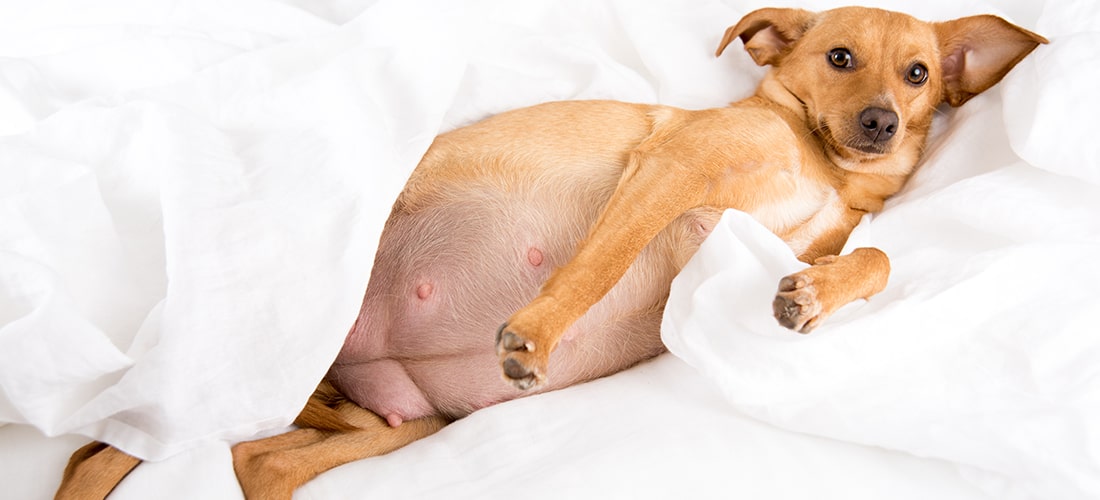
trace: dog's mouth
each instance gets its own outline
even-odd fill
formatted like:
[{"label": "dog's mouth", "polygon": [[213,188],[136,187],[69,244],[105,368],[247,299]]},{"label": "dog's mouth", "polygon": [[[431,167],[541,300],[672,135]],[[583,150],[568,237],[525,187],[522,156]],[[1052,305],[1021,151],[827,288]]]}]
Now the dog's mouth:
[{"label": "dog's mouth", "polygon": [[891,149],[888,144],[871,142],[869,141],[851,141],[845,145],[847,148],[855,150],[867,155],[878,156],[884,155],[889,153]]},{"label": "dog's mouth", "polygon": [[827,120],[821,119],[816,129],[819,136],[830,150],[841,157],[850,160],[865,160],[877,158],[891,153],[896,140],[889,138],[877,140],[861,131],[850,132],[837,130],[830,126]]}]

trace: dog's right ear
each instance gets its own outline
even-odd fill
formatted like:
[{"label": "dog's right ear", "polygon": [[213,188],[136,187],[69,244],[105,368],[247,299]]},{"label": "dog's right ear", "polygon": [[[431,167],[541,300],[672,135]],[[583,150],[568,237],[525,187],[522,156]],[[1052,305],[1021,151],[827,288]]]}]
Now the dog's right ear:
[{"label": "dog's right ear", "polygon": [[790,46],[808,30],[816,17],[815,13],[800,9],[772,8],[764,8],[749,13],[736,24],[727,29],[716,52],[716,57],[721,55],[734,38],[741,38],[746,50],[759,66],[774,65],[786,55]]}]

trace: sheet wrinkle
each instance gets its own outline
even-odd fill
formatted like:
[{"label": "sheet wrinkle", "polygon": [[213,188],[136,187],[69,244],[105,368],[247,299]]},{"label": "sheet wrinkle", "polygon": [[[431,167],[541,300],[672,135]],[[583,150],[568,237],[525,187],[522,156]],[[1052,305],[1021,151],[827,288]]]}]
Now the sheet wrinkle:
[{"label": "sheet wrinkle", "polygon": [[[5,421],[34,423],[49,434],[83,431],[141,457],[162,458],[212,438],[242,436],[289,422],[335,355],[356,311],[381,220],[363,213],[382,213],[430,139],[453,92],[462,60],[445,61],[449,51],[368,47],[354,27],[257,49],[192,71],[191,75],[175,80],[174,59],[143,69],[170,76],[168,84],[117,85],[111,96],[63,104],[30,134],[36,149],[23,156],[49,178],[68,171],[78,179],[80,196],[71,198],[66,187],[48,187],[51,199],[19,197],[25,205],[11,219],[26,220],[29,214],[58,213],[1,240],[39,242],[29,255],[61,252],[62,261],[45,262],[51,269],[75,255],[83,265],[62,264],[59,275],[69,282],[99,284],[101,298],[85,286],[72,305],[77,319],[88,312],[113,326],[105,331],[70,328],[69,336],[81,342],[3,325],[5,336],[25,343],[2,353],[6,376],[0,382],[16,407],[31,399],[41,406],[3,417]],[[61,380],[82,391],[17,390],[30,373],[49,381],[78,355],[123,360],[94,371],[76,372]],[[364,116],[345,106],[363,89],[374,92],[374,112]],[[60,247],[40,231],[71,230],[82,244]],[[110,46],[77,50],[91,62],[112,57]],[[44,354],[56,343],[51,357],[22,356],[32,334]],[[76,173],[44,160],[58,152],[76,167]],[[242,378],[265,380],[268,388],[226,382]],[[13,137],[0,141],[0,148],[17,147],[24,139]],[[60,325],[39,320],[33,330],[47,331]],[[93,79],[84,89],[92,95],[104,92]],[[89,307],[128,296],[131,303]],[[407,166],[396,169],[361,169],[371,164]],[[210,54],[202,43],[192,45],[196,55]],[[135,265],[136,283],[121,269]],[[73,224],[94,215],[92,227]],[[275,365],[287,372],[265,372],[261,367]],[[364,184],[366,171],[383,173]],[[14,202],[6,196],[0,208]],[[26,182],[15,169],[11,176]]]},{"label": "sheet wrinkle", "polygon": [[[720,60],[712,55],[723,30],[760,4],[752,2],[494,1],[463,3],[411,0],[189,2],[104,0],[91,7],[59,0],[0,9],[0,203],[0,421],[32,425],[48,435],[80,433],[150,459],[115,495],[146,499],[151,491],[206,498],[238,495],[224,443],[286,427],[331,362],[356,314],[384,219],[409,173],[437,133],[504,110],[551,100],[603,98],[700,108],[724,105],[751,93],[763,71],[732,47]],[[1100,279],[1100,146],[1088,121],[1097,103],[1100,5],[1062,2],[967,3],[933,0],[917,5],[891,0],[879,4],[933,20],[996,11],[1051,38],[989,92],[939,116],[925,163],[883,213],[862,221],[847,246],[878,246],[890,254],[895,272],[882,295],[845,307],[810,337],[786,333],[770,316],[777,279],[803,266],[776,238],[743,214],[728,213],[674,285],[662,332],[672,354],[609,379],[488,409],[398,453],[339,469],[307,486],[302,495],[342,496],[349,488],[392,499],[446,490],[457,497],[478,498],[521,487],[536,497],[592,496],[702,496],[727,487],[731,496],[801,498],[828,490],[856,498],[1081,499],[1100,497],[1100,349],[1091,315],[1100,305],[1090,285]],[[813,481],[818,491],[790,483],[777,469]],[[4,463],[19,477],[20,458]],[[211,477],[202,485],[180,477]],[[971,482],[959,485],[954,466]]]},{"label": "sheet wrinkle", "polygon": [[[692,315],[667,314],[663,331],[671,351],[716,380],[733,407],[784,428],[949,460],[963,468],[967,476],[998,498],[1092,498],[1100,493],[1097,432],[1089,423],[1100,419],[1100,391],[1095,374],[1100,349],[1085,312],[1100,310],[1100,300],[1079,286],[1100,278],[1091,256],[1099,252],[1094,142],[1076,134],[1091,127],[1072,125],[1079,115],[1069,109],[1092,109],[1093,92],[1077,88],[1093,70],[1072,67],[1093,56],[1080,52],[1087,46],[1095,53],[1097,42],[1080,43],[1064,35],[1025,60],[1002,84],[1003,114],[996,90],[952,114],[946,137],[934,143],[910,186],[891,201],[885,212],[856,229],[851,238],[887,249],[895,268],[887,289],[860,308],[847,308],[811,336],[819,336],[812,361],[795,347],[810,338],[768,339],[768,329],[753,329],[744,317],[767,314],[739,303],[702,307],[729,292],[714,292],[701,276],[721,276],[734,260],[756,262],[772,256],[743,253],[708,256],[715,248],[705,245],[674,285],[668,311],[691,310]],[[772,236],[724,219],[715,233],[739,227],[738,240]],[[770,293],[781,272],[755,285],[758,294]],[[1013,151],[1015,155],[989,155],[988,151]],[[1067,12],[1046,8],[1043,17]]]}]

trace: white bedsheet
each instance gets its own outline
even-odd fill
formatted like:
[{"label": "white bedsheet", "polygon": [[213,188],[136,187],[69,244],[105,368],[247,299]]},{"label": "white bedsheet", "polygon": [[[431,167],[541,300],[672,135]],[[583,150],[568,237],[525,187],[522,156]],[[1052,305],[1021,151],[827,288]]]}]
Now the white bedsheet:
[{"label": "white bedsheet", "polygon": [[[0,479],[25,498],[47,497],[69,452],[89,435],[149,460],[116,492],[118,497],[239,498],[228,461],[228,443],[280,428],[291,420],[335,355],[357,308],[388,207],[435,134],[499,111],[556,99],[607,98],[699,108],[722,105],[750,93],[761,72],[739,51],[712,57],[723,29],[762,3],[751,1],[376,1],[76,1],[58,0],[0,6],[0,200],[0,421],[15,424],[0,428]],[[828,498],[1097,498],[1100,494],[1100,332],[1092,320],[1100,305],[1092,290],[1100,275],[1100,146],[1087,121],[1100,110],[1100,8],[1090,2],[966,2],[880,3],[933,20],[979,13],[998,13],[1051,38],[993,90],[944,117],[921,172],[884,212],[861,226],[852,240],[886,249],[895,267],[888,289],[867,303],[852,305],[810,337],[777,330],[767,317],[777,278],[798,264],[770,236],[735,214],[729,215],[675,284],[664,335],[674,354],[594,384],[490,408],[398,453],[342,467],[302,489],[302,497],[339,498],[352,491],[389,498],[509,496],[516,489],[553,499],[567,493],[620,497],[717,496],[800,498],[819,490]],[[823,10],[841,2],[769,2]]]},{"label": "white bedsheet", "polygon": [[1100,76],[1100,32],[1100,9],[1085,10],[1051,3],[1035,25],[1055,41],[1023,62],[1002,86],[1003,105],[990,95],[961,109],[951,119],[950,133],[935,142],[916,178],[878,215],[865,221],[850,238],[847,249],[873,244],[890,254],[893,271],[888,289],[868,302],[853,304],[807,338],[791,335],[771,321],[767,306],[777,278],[802,267],[778,240],[743,215],[731,213],[675,283],[662,334],[671,351],[719,382],[730,403],[741,411],[784,428],[951,461],[998,498],[1100,498],[1100,331],[1093,317],[1100,312],[1100,298],[1091,290],[1100,274],[1100,148],[1086,120],[1100,105],[1088,82]]}]

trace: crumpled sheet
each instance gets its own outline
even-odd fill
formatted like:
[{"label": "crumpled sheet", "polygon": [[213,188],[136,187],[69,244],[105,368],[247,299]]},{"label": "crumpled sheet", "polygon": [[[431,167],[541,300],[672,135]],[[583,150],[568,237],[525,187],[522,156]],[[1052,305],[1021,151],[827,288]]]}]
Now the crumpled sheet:
[{"label": "crumpled sheet", "polygon": [[743,214],[729,212],[674,284],[663,327],[664,340],[672,352],[714,380],[735,408],[781,428],[948,460],[997,498],[1075,499],[1100,498],[1100,334],[1095,317],[1100,311],[1100,297],[1093,291],[1100,278],[1100,149],[1090,123],[1100,106],[1093,84],[1100,75],[1100,7],[1048,3],[1034,27],[1053,40],[1019,65],[998,91],[978,98],[951,115],[947,133],[935,141],[918,175],[881,213],[862,221],[847,246],[877,246],[892,257],[892,275],[884,293],[846,307],[807,337],[782,330],[770,317],[770,301],[779,278],[804,267],[774,236]]},{"label": "crumpled sheet", "polygon": [[[743,53],[711,56],[723,29],[760,3],[748,0],[679,2],[577,1],[501,2],[375,1],[95,2],[54,1],[0,7],[0,166],[0,422],[27,424],[50,436],[76,433],[108,442],[145,459],[160,460],[280,428],[293,418],[335,355],[357,310],[385,215],[405,179],[435,134],[503,110],[558,99],[606,98],[698,108],[722,105],[750,93],[761,73]],[[1099,12],[1091,3],[969,3],[934,0],[914,6],[892,1],[880,5],[936,20],[991,11],[1052,38],[997,87],[946,118],[924,166],[907,189],[854,237],[890,253],[895,272],[885,293],[844,311],[811,337],[776,331],[766,317],[775,283],[792,261],[767,266],[767,279],[730,274],[730,267],[772,262],[769,236],[729,216],[677,283],[664,332],[671,349],[721,388],[732,408],[783,428],[952,461],[987,491],[1036,498],[1085,498],[1096,491],[1097,349],[1089,315],[1100,309],[1090,290],[1096,270],[1098,149],[1085,120],[1095,114]],[[535,403],[523,402],[520,418],[542,414]],[[823,10],[839,1],[796,5]],[[676,405],[672,392],[653,404]]]},{"label": "crumpled sheet", "polygon": [[[463,73],[462,59],[450,57],[447,49],[418,46],[391,47],[364,22],[341,29],[295,24],[304,14],[285,5],[283,29],[319,32],[282,42],[278,33],[220,30],[211,18],[209,32],[170,23],[175,19],[200,24],[207,15],[222,15],[218,2],[181,7],[165,1],[155,18],[166,25],[71,28],[72,46],[3,62],[7,94],[29,115],[44,114],[27,133],[3,138],[0,148],[0,318],[0,420],[32,424],[48,435],[77,432],[109,442],[145,459],[161,459],[208,439],[240,437],[289,422],[330,365],[356,312],[387,208],[438,128]],[[264,1],[251,8],[277,19]]]}]

